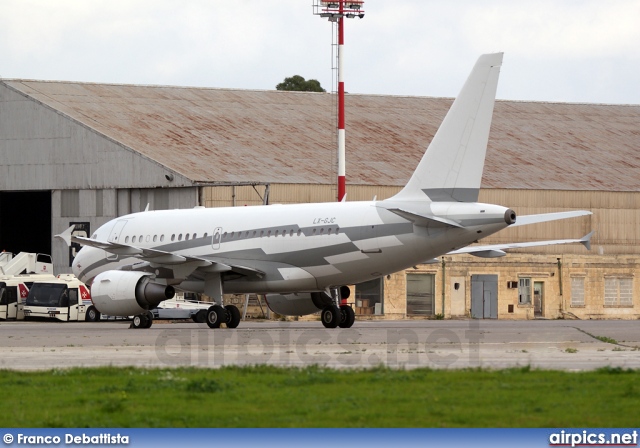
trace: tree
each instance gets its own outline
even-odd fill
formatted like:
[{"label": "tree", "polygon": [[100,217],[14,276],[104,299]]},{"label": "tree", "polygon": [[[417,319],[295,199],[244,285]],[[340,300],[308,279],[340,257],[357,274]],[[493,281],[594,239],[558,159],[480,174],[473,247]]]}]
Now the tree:
[{"label": "tree", "polygon": [[278,84],[276,87],[277,90],[290,91],[297,91],[320,92],[325,92],[325,89],[322,88],[318,80],[314,79],[305,80],[303,76],[295,75],[294,76],[285,78],[283,82]]}]

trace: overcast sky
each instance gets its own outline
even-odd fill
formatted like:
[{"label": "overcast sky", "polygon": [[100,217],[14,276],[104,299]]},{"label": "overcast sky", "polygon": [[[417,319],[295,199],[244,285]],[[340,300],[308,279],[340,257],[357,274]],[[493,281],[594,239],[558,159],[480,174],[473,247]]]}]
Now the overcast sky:
[{"label": "overcast sky", "polygon": [[[296,74],[319,80],[328,91],[332,88],[331,54],[332,26],[328,21],[312,14],[311,0],[0,0],[0,77],[8,78],[81,81],[134,84],[153,84],[248,89],[272,89],[286,77]],[[354,93],[455,97],[479,54],[490,52],[505,51],[497,97],[502,99],[571,102],[640,104],[640,0],[440,0],[365,0],[365,19],[349,19],[346,23],[345,65],[346,91]]]}]

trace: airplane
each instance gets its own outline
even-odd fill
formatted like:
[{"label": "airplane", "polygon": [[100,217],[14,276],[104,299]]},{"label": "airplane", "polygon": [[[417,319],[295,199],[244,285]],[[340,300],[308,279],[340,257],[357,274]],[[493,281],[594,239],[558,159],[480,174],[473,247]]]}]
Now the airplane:
[{"label": "airplane", "polygon": [[350,328],[356,319],[353,308],[339,303],[350,294],[348,286],[403,270],[445,254],[468,253],[482,257],[505,256],[504,249],[555,244],[581,243],[589,249],[592,232],[584,238],[484,246],[470,245],[505,228],[588,215],[592,212],[582,210],[517,217],[514,211],[505,206],[477,203],[503,53],[481,55],[407,184],[394,196],[386,200],[237,207],[145,211],[115,218],[100,227],[90,238],[74,235],[72,226],[56,237],[83,245],[73,262],[72,271],[82,282],[90,284],[94,305],[101,313],[116,316],[134,316],[133,328],[149,328],[152,320],[149,310],[173,296],[176,289],[206,294],[216,302],[207,310],[206,323],[211,328],[218,328],[224,322],[228,328],[236,328],[241,321],[238,307],[223,302],[223,294],[266,294],[268,306],[278,314],[299,316],[320,312],[322,324],[328,328]]}]

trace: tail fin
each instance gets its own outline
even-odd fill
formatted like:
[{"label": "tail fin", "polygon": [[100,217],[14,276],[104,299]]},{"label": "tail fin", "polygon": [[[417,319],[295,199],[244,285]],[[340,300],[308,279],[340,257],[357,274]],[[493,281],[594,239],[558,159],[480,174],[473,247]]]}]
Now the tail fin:
[{"label": "tail fin", "polygon": [[470,202],[476,202],[478,198],[495,99],[499,72],[503,57],[503,53],[481,55],[462,89],[446,116],[414,173],[403,190],[391,199],[396,200],[418,200]]}]

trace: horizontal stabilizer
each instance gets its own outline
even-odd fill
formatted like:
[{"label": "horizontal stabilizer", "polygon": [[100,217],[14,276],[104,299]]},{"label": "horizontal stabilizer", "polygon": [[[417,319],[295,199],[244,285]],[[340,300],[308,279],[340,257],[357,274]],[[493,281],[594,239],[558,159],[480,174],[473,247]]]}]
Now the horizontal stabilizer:
[{"label": "horizontal stabilizer", "polygon": [[392,209],[390,208],[387,210],[400,216],[412,222],[414,225],[422,227],[441,227],[439,228],[450,227],[461,228],[463,227],[454,221],[445,218],[432,216],[426,216],[413,212],[397,208]]},{"label": "horizontal stabilizer", "polygon": [[574,239],[552,240],[532,242],[514,243],[492,245],[476,246],[468,246],[464,248],[449,252],[448,255],[464,254],[468,254],[486,258],[491,258],[503,255],[495,255],[487,257],[486,254],[499,253],[505,254],[504,250],[554,245],[579,243],[585,246],[589,251],[591,247],[590,241],[594,233],[593,231],[579,239]]},{"label": "horizontal stabilizer", "polygon": [[590,215],[592,214],[592,212],[583,210],[576,211],[572,211],[552,213],[520,216],[517,216],[516,222],[509,227],[514,227],[558,220]]}]

